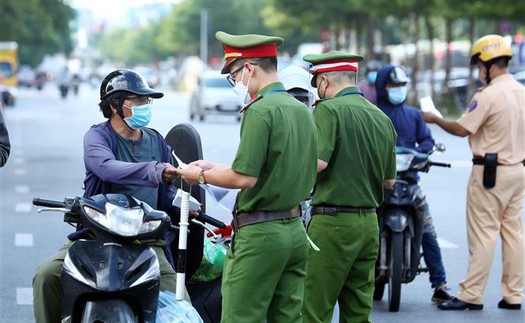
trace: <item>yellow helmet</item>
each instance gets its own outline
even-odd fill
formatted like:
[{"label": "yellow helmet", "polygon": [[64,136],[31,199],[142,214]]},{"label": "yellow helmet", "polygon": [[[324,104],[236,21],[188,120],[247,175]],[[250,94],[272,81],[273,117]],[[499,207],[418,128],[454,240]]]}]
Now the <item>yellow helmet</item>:
[{"label": "yellow helmet", "polygon": [[512,57],[512,51],[508,43],[502,36],[493,34],[491,35],[487,35],[479,39],[475,42],[471,52],[471,65],[475,65],[478,59],[483,62],[487,62],[493,59],[500,57],[508,57],[510,60]]}]

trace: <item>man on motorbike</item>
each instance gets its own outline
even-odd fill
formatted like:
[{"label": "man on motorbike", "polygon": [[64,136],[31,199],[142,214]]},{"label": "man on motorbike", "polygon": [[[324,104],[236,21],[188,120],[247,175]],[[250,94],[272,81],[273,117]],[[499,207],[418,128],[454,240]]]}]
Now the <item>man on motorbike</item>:
[{"label": "man on motorbike", "polygon": [[[103,80],[100,89],[100,109],[108,121],[92,126],[86,133],[84,139],[84,161],[86,172],[84,183],[86,197],[103,193],[118,193],[129,194],[155,208],[167,212],[174,222],[178,222],[180,210],[172,205],[174,190],[172,182],[177,175],[172,164],[171,151],[164,139],[156,130],[146,127],[151,117],[151,106],[153,99],[163,98],[163,93],[151,89],[144,78],[132,70],[121,69],[112,72]],[[65,255],[74,241],[83,238],[89,238],[89,232],[82,228],[77,228],[77,232],[68,236],[70,241],[61,248],[58,253],[43,262],[38,269],[33,279],[33,299],[35,319],[37,323],[53,323],[60,322],[61,311],[60,292],[60,277]],[[161,275],[160,289],[176,293],[176,274],[165,254],[166,242],[162,240],[142,241],[151,245],[158,257]],[[185,297],[189,302],[189,295]]]},{"label": "man on motorbike", "polygon": [[[377,105],[391,120],[398,135],[396,146],[411,148],[423,153],[427,153],[433,149],[435,143],[430,130],[424,121],[420,112],[415,108],[406,104],[408,84],[409,80],[404,70],[401,66],[387,65],[378,70],[377,78],[375,83],[377,95]],[[432,297],[433,302],[441,303],[449,301],[454,298],[446,284],[446,275],[434,225],[427,202],[425,203],[424,210],[425,219],[422,240],[423,255],[427,266],[429,270],[429,279],[434,290]]]}]

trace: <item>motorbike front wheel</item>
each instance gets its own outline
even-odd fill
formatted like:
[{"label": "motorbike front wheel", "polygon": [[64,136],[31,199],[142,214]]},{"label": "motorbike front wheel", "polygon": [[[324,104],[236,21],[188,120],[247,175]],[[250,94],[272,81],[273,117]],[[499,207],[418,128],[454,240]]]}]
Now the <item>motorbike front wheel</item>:
[{"label": "motorbike front wheel", "polygon": [[400,303],[401,290],[403,267],[403,233],[396,232],[392,232],[390,244],[390,273],[388,293],[389,311],[394,312],[398,312]]}]

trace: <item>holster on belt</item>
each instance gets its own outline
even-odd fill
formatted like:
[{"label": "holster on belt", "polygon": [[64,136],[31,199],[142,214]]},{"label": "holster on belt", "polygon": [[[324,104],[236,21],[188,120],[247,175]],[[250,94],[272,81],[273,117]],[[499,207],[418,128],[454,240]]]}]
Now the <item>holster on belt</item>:
[{"label": "holster on belt", "polygon": [[480,164],[484,165],[483,174],[483,186],[488,189],[493,188],[496,183],[496,177],[498,162],[498,153],[486,153],[484,158],[476,157],[472,160],[475,165],[480,165]]}]

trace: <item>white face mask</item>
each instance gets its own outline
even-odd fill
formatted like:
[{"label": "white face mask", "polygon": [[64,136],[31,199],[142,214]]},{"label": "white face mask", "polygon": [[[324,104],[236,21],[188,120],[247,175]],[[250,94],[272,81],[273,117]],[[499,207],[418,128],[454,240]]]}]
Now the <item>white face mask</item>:
[{"label": "white face mask", "polygon": [[233,90],[238,96],[241,101],[245,105],[251,102],[251,98],[248,92],[248,87],[250,83],[251,79],[251,76],[250,78],[247,85],[244,85],[242,81],[243,81],[244,74],[245,68],[243,68],[243,71],[241,76],[241,80],[235,84]]}]

